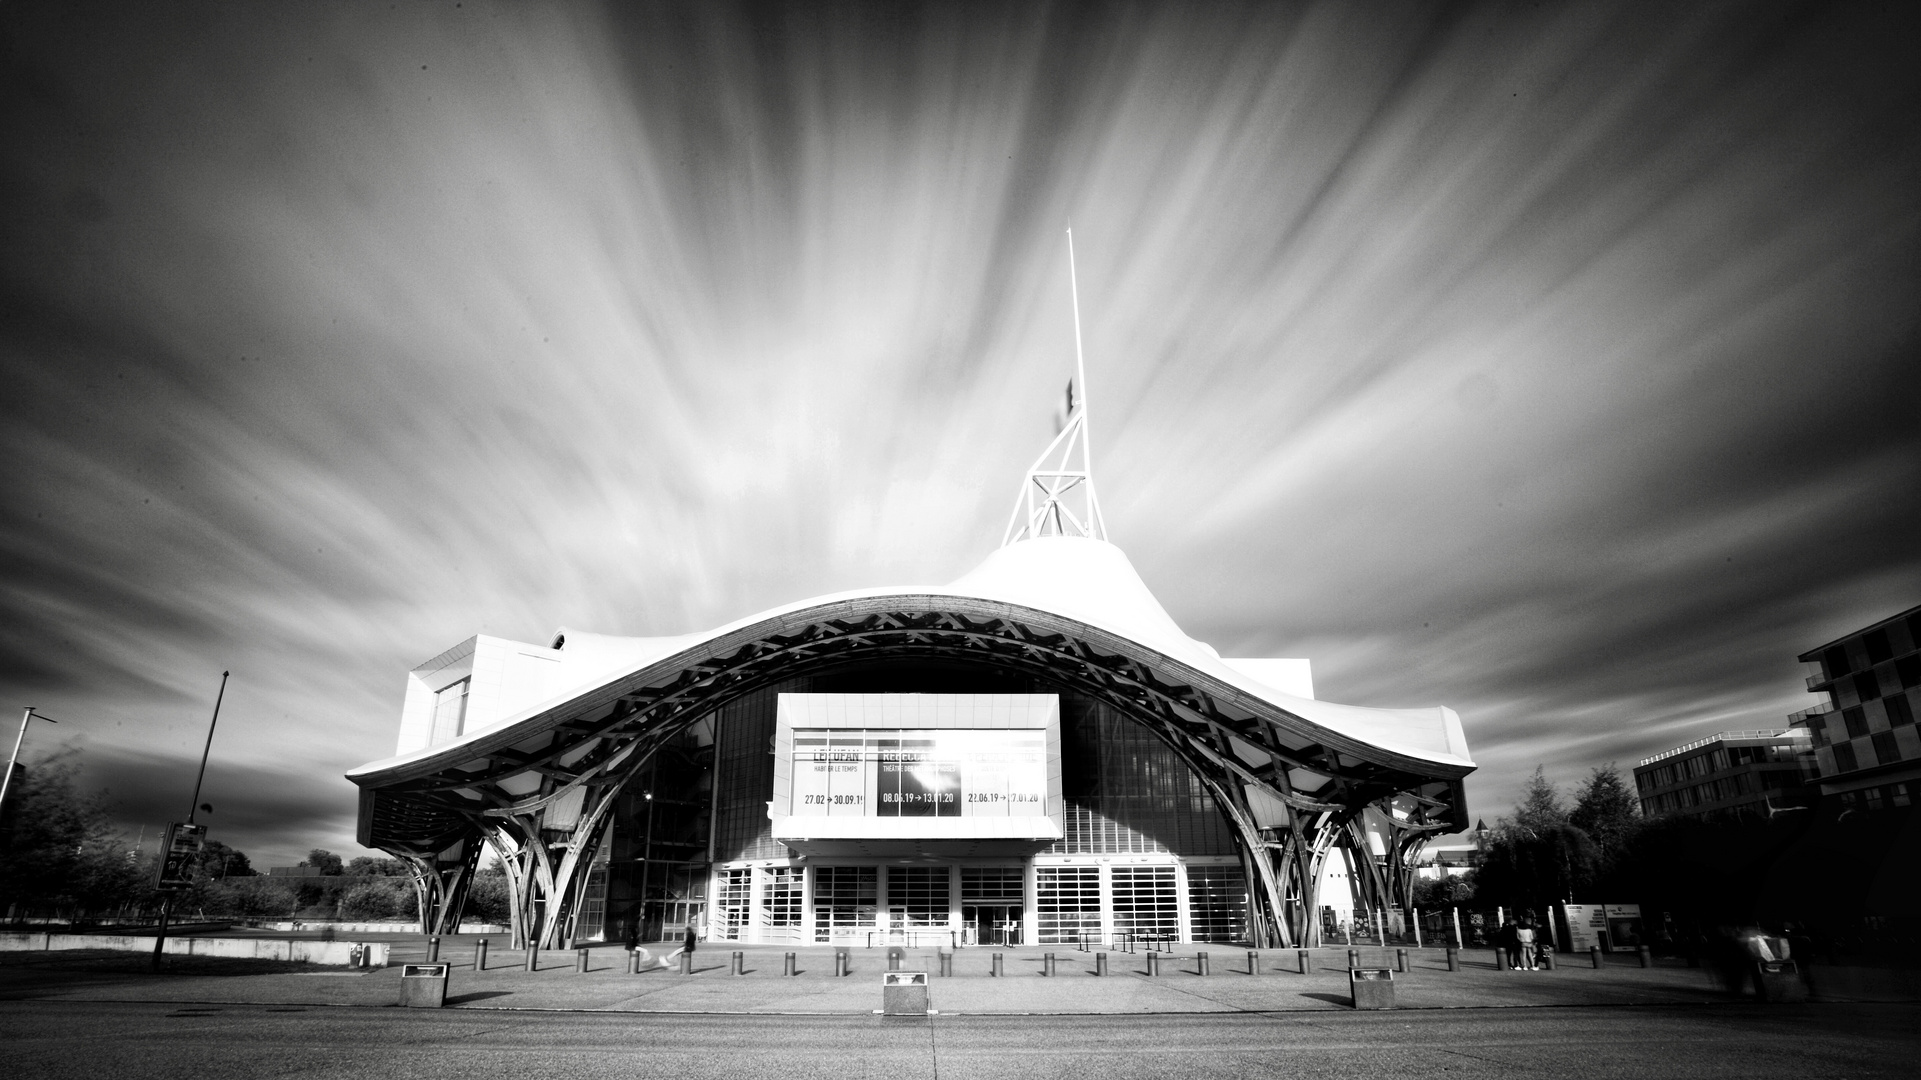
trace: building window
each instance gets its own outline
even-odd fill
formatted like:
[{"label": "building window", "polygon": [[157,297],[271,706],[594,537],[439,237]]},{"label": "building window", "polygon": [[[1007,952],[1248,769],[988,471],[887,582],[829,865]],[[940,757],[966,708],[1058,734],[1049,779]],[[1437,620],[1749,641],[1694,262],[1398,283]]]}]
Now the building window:
[{"label": "building window", "polygon": [[1191,931],[1191,937],[1195,942],[1226,943],[1248,940],[1246,917],[1248,906],[1245,879],[1240,866],[1191,866],[1187,868]]},{"label": "building window", "polygon": [[1113,916],[1115,931],[1147,936],[1153,940],[1169,940],[1178,937],[1178,912],[1174,866],[1117,866],[1112,869]]},{"label": "building window", "polygon": [[1867,728],[1864,709],[1857,706],[1844,709],[1842,715],[1846,729],[1850,738],[1858,738],[1867,734]]},{"label": "building window", "polygon": [[878,906],[878,872],[874,866],[859,867],[820,867],[815,870],[815,908],[817,941],[830,941],[834,935],[850,935],[865,927],[872,927],[872,914]]},{"label": "building window", "polygon": [[608,890],[608,866],[600,862],[590,868],[584,887],[581,910],[576,922],[575,935],[578,940],[605,940],[605,920]]},{"label": "building window", "polygon": [[798,927],[801,921],[803,889],[803,872],[802,868],[782,867],[771,867],[767,871],[765,906],[768,927]]},{"label": "building window", "polygon": [[1875,664],[1891,659],[1893,652],[1887,628],[1880,628],[1869,633],[1863,638],[1869,664]]},{"label": "building window", "polygon": [[1829,680],[1837,679],[1851,671],[1851,666],[1844,646],[1836,645],[1824,651],[1822,658],[1822,663]]},{"label": "building window", "polygon": [[1874,749],[1878,764],[1889,764],[1900,760],[1900,755],[1893,732],[1881,732],[1875,734],[1872,739],[1872,745]]},{"label": "building window", "polygon": [[1921,656],[1908,656],[1896,662],[1895,671],[1901,684],[1905,688],[1921,685]]},{"label": "building window", "polygon": [[744,927],[748,925],[751,909],[751,869],[721,870],[718,893],[719,903],[718,917],[713,928],[713,937],[729,940],[739,940]]},{"label": "building window", "polygon": [[436,745],[459,737],[463,732],[471,681],[469,676],[436,692],[433,723],[430,745]]},{"label": "building window", "polygon": [[1858,798],[1856,793],[1852,792],[1844,792],[1839,795],[1839,801],[1844,813],[1858,808]]},{"label": "building window", "polygon": [[1825,718],[1821,716],[1809,716],[1806,720],[1806,725],[1811,737],[1811,746],[1818,749],[1827,743]]},{"label": "building window", "polygon": [[1841,743],[1834,746],[1833,753],[1837,773],[1845,773],[1855,771],[1857,767],[1856,756],[1852,744],[1846,743]]},{"label": "building window", "polygon": [[1097,939],[1101,924],[1099,867],[1066,866],[1062,867],[1037,867],[1036,886],[1037,941],[1041,944],[1074,943],[1082,933]]},{"label": "building window", "polygon": [[1859,672],[1854,677],[1853,682],[1858,698],[1863,701],[1873,700],[1880,696],[1880,689],[1878,680],[1873,670]]},{"label": "building window", "polygon": [[1911,789],[1908,783],[1903,782],[1890,785],[1889,790],[1891,804],[1896,807],[1902,807],[1909,806],[1911,802]]},{"label": "building window", "polygon": [[1883,792],[1881,788],[1870,788],[1863,792],[1864,797],[1865,809],[1869,811],[1878,811],[1882,809],[1884,804]]},{"label": "building window", "polygon": [[900,929],[920,929],[949,926],[950,917],[950,875],[946,866],[889,867],[887,888],[889,908],[898,910],[904,921]]},{"label": "building window", "polygon": [[1906,694],[1898,694],[1884,699],[1884,705],[1890,725],[1896,727],[1915,723],[1911,704]]},{"label": "building window", "polygon": [[1019,867],[963,867],[961,871],[962,904],[996,904],[1021,905],[1024,901],[1024,870]]}]

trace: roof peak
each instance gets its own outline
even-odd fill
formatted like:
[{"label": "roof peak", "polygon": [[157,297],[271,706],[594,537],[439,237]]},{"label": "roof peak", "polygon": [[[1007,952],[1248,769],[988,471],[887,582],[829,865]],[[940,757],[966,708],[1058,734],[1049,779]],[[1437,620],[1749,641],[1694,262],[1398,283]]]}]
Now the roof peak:
[{"label": "roof peak", "polygon": [[1067,232],[1076,355],[1075,373],[1067,386],[1056,436],[1028,470],[1003,539],[1003,547],[1022,540],[1052,536],[1075,536],[1106,541],[1106,530],[1092,479],[1086,401],[1086,386],[1071,227]]}]

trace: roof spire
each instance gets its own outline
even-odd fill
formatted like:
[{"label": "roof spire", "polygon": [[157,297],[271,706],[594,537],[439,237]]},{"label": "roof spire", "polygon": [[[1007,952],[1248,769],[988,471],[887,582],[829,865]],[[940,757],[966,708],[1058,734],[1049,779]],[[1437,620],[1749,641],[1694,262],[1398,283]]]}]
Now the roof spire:
[{"label": "roof spire", "polygon": [[1003,540],[1003,546],[1025,539],[1054,535],[1087,537],[1106,541],[1106,531],[1092,479],[1087,417],[1086,385],[1071,226],[1067,231],[1076,349],[1076,373],[1068,384],[1055,438],[1028,470]]}]

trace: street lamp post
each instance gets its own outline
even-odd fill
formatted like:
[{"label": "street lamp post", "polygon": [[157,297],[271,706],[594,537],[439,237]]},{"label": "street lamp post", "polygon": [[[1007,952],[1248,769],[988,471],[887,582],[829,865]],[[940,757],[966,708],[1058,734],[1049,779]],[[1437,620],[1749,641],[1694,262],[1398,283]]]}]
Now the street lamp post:
[{"label": "street lamp post", "polygon": [[50,723],[57,723],[57,721],[36,712],[34,707],[28,706],[24,710],[20,728],[4,778],[0,778],[0,807],[3,807],[5,798],[30,720],[36,717]]},{"label": "street lamp post", "polygon": [[[213,712],[186,824],[190,829],[194,824],[199,802],[199,798],[214,731],[224,696],[224,691],[230,673],[223,670],[222,679]],[[157,972],[161,967],[171,907],[172,893],[168,892],[163,895],[154,952],[152,958],[152,969]],[[161,853],[161,874],[163,878],[169,851],[163,849]],[[170,827],[167,835],[172,836],[175,830]]]}]

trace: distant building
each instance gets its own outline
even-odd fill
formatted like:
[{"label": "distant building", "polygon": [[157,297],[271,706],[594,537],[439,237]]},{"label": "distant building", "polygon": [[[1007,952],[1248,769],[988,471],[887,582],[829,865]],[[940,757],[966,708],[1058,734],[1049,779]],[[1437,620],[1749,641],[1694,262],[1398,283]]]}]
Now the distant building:
[{"label": "distant building", "polygon": [[1766,815],[1807,804],[1803,759],[1810,746],[1808,731],[1792,727],[1785,729],[1722,732],[1643,759],[1633,771],[1643,813],[1649,817],[1673,815],[1720,820],[1744,815]]},{"label": "distant building", "polygon": [[1829,704],[1789,718],[1810,733],[1816,779],[1822,797],[1837,800],[1841,810],[1873,810],[1908,806],[1921,791],[1921,736],[1914,721],[1921,704],[1921,605],[1800,655],[1799,659],[1816,667],[1807,680],[1808,691],[1828,694]]}]

